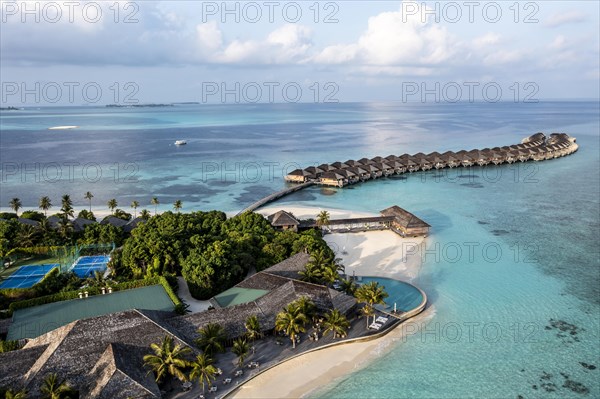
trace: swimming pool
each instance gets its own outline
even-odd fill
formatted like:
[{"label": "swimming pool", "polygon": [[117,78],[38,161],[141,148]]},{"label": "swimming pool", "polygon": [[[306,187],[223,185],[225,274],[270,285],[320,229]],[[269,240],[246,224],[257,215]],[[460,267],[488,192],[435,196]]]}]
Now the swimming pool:
[{"label": "swimming pool", "polygon": [[362,277],[362,283],[366,283],[374,281],[385,287],[385,291],[390,295],[385,299],[386,305],[384,306],[379,305],[375,307],[389,311],[394,311],[394,303],[397,311],[406,313],[418,307],[423,301],[424,297],[420,290],[414,286],[408,283],[388,278],[374,277]]}]

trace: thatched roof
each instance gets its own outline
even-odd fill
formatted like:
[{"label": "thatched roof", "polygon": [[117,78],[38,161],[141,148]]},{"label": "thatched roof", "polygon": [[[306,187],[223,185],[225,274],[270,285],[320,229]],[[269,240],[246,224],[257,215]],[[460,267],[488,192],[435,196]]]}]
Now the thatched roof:
[{"label": "thatched roof", "polygon": [[271,225],[275,227],[290,226],[294,225],[296,226],[300,224],[300,223],[292,214],[287,212],[283,210],[281,210],[267,217],[267,218]]},{"label": "thatched roof", "polygon": [[130,232],[134,229],[141,223],[145,223],[147,221],[141,217],[136,217],[128,222],[123,228],[125,232]]},{"label": "thatched roof", "polygon": [[350,170],[346,169],[338,169],[334,172],[346,178],[351,178],[356,176],[356,174]]},{"label": "thatched roof", "polygon": [[39,222],[34,220],[19,217],[18,219],[17,219],[19,223],[32,226],[35,227],[39,226]]},{"label": "thatched roof", "polygon": [[430,225],[413,214],[395,205],[381,211],[381,214],[385,216],[393,216],[396,222],[405,228],[411,228],[430,227]]},{"label": "thatched roof", "polygon": [[75,218],[72,222],[73,226],[75,232],[80,232],[84,231],[86,225],[94,224],[98,223],[96,221],[78,217],[79,218]]},{"label": "thatched roof", "polygon": [[300,277],[298,273],[303,270],[306,265],[310,259],[310,254],[303,252],[301,252],[288,258],[283,261],[276,264],[263,271],[265,273],[288,278],[298,278]]},{"label": "thatched roof", "polygon": [[337,168],[331,165],[327,164],[322,164],[318,166],[318,169],[323,170],[325,172],[336,170]]},{"label": "thatched roof", "polygon": [[350,171],[356,175],[360,176],[363,175],[368,174],[368,171],[366,170],[362,167],[350,167],[346,169],[349,171]]},{"label": "thatched roof", "polygon": [[331,164],[331,165],[337,169],[345,169],[349,167],[350,166],[344,163],[339,161]]},{"label": "thatched roof", "polygon": [[287,174],[293,176],[297,176],[306,177],[311,175],[311,173],[309,171],[301,169],[295,169],[295,170]]},{"label": "thatched roof", "polygon": [[321,176],[322,179],[339,180],[343,180],[345,177],[340,174],[336,172],[325,172],[327,173],[323,173]]},{"label": "thatched roof", "polygon": [[105,351],[89,373],[90,382],[81,393],[81,397],[89,397],[110,399],[119,397],[152,398],[161,398],[161,393],[151,374],[138,365],[143,364],[143,356],[149,352],[148,348],[139,346],[116,343],[109,343]]},{"label": "thatched roof", "polygon": [[[32,397],[39,395],[38,389],[47,374],[56,373],[67,380],[70,385],[81,392],[93,391],[102,392],[106,386],[107,392],[145,391],[157,393],[158,389],[152,378],[146,378],[140,360],[144,353],[148,353],[148,348],[151,343],[158,342],[166,335],[172,336],[176,344],[187,345],[180,337],[179,333],[165,322],[165,318],[173,313],[146,312],[135,310],[130,310],[76,321],[28,341],[24,349],[14,352],[25,359],[18,362],[12,362],[13,352],[0,355],[0,365],[10,363],[14,373],[19,375],[12,386],[28,389]],[[120,374],[114,378],[110,372],[101,372],[101,368],[112,362]],[[112,353],[107,354],[108,345],[115,343],[121,345],[111,349]],[[22,354],[36,357],[34,362]]]},{"label": "thatched roof", "polygon": [[104,225],[106,224],[110,224],[116,227],[121,227],[125,226],[128,222],[127,220],[121,219],[116,217],[112,215],[110,215],[106,217],[99,223]]}]

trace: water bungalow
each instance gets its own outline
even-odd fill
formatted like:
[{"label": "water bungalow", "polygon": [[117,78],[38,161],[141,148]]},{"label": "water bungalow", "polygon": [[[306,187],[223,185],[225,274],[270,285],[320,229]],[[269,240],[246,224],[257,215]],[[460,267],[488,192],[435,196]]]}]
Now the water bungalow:
[{"label": "water bungalow", "polygon": [[371,177],[370,173],[363,168],[358,166],[356,167],[348,167],[347,170],[353,173],[360,181],[364,181],[370,179]]},{"label": "water bungalow", "polygon": [[370,159],[365,157],[357,161],[351,159],[344,162],[335,162],[331,164],[323,164],[318,167],[310,167],[303,170],[297,169],[286,176],[286,181],[297,183],[313,182],[326,185],[340,187],[360,181],[409,172],[426,171],[433,168],[438,169],[459,167],[484,166],[490,164],[498,165],[506,163],[548,160],[567,155],[577,151],[576,139],[565,133],[553,133],[547,137],[542,133],[536,133],[524,139],[520,143],[507,146],[471,150],[449,151],[441,153],[434,151],[427,155],[421,152],[413,155],[405,154],[398,156],[391,154],[385,157],[377,156]]},{"label": "water bungalow", "polygon": [[298,183],[303,183],[307,181],[315,175],[310,173],[310,172],[305,169],[296,169],[285,176],[285,181],[289,182]]},{"label": "water bungalow", "polygon": [[342,187],[348,184],[346,177],[334,171],[331,172],[327,172],[322,174],[319,180],[320,184],[330,186]]},{"label": "water bungalow", "polygon": [[392,206],[381,211],[382,216],[392,217],[390,226],[391,230],[404,237],[408,237],[427,236],[429,233],[430,225],[413,214],[397,206]]}]

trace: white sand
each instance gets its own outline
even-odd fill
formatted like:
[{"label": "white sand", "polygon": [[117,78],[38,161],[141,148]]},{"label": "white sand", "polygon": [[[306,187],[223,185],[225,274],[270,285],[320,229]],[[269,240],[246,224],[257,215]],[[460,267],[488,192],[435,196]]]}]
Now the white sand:
[{"label": "white sand", "polygon": [[[424,320],[434,315],[434,309],[430,308],[409,321],[410,329],[404,327],[406,323],[401,325],[382,338],[370,341],[340,345],[303,355],[270,369],[242,386],[234,398],[300,398],[331,382],[367,365],[388,351],[384,350],[394,342],[403,341],[405,334],[414,334]],[[371,276],[388,277],[409,281],[417,277],[421,266],[419,251],[407,251],[411,246],[423,243],[423,239],[405,239],[390,231],[374,231],[358,233],[337,233],[325,235],[325,239],[343,261],[348,275],[354,273],[358,276]],[[312,208],[286,205],[263,207],[257,211],[265,216],[282,209],[292,213],[299,218],[315,217],[321,210],[328,210],[331,219],[352,217],[373,216],[372,214],[331,209]]]},{"label": "white sand", "polygon": [[[370,231],[357,233],[334,233],[325,235],[324,239],[346,266],[346,274],[360,276],[388,277],[410,282],[417,277],[421,264],[420,252],[413,247],[423,244],[424,238],[403,238],[390,231]],[[320,211],[327,210],[330,214],[330,219],[377,216],[374,214],[331,209],[281,205],[261,208],[257,211],[265,216],[283,209],[291,213],[298,218],[315,218]]]},{"label": "white sand", "polygon": [[399,344],[405,340],[408,335],[416,334],[423,323],[434,315],[434,310],[429,308],[409,321],[410,325],[402,324],[383,337],[375,340],[359,342],[336,346],[302,355],[270,369],[246,383],[235,393],[234,398],[242,399],[259,398],[263,399],[288,398],[298,398],[305,397],[319,389],[364,367],[384,354],[388,353],[390,345]]}]

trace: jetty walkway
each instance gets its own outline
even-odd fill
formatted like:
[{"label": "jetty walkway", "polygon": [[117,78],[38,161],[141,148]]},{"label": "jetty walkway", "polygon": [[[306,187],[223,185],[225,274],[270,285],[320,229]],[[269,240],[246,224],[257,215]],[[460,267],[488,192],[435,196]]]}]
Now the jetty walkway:
[{"label": "jetty walkway", "polygon": [[294,170],[285,177],[286,182],[298,184],[271,194],[252,204],[240,212],[253,211],[262,206],[292,193],[313,185],[321,185],[339,187],[397,174],[409,173],[426,170],[460,167],[483,166],[490,164],[497,165],[505,163],[511,164],[516,162],[539,161],[557,158],[572,154],[578,150],[576,139],[565,133],[553,133],[548,136],[540,132],[523,139],[520,144],[507,146],[472,150],[450,151],[443,153],[433,152],[429,154],[418,153],[413,155],[405,154],[399,156],[391,155],[384,158],[379,156],[370,159],[350,160],[343,162],[336,162]]},{"label": "jetty walkway", "polygon": [[274,201],[280,198],[305,188],[312,185],[316,184],[316,182],[311,180],[302,183],[295,186],[289,187],[269,195],[255,202],[238,213],[238,215],[249,211],[253,211],[258,208],[266,204]]}]

